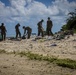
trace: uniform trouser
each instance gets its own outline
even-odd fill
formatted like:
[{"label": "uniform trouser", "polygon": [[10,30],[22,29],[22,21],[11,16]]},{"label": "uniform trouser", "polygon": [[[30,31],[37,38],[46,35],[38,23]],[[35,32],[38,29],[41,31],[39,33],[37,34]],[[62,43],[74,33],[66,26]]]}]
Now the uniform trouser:
[{"label": "uniform trouser", "polygon": [[7,39],[6,38],[6,33],[4,32],[5,33],[1,33],[2,39],[3,40]]},{"label": "uniform trouser", "polygon": [[30,39],[31,33],[32,32],[27,32],[28,35],[27,36],[28,39]]},{"label": "uniform trouser", "polygon": [[51,28],[47,28],[47,34],[48,36],[52,35],[53,37],[53,34],[51,30]]},{"label": "uniform trouser", "polygon": [[38,29],[38,35],[39,37],[41,33],[42,37],[44,37],[44,32],[40,29]]},{"label": "uniform trouser", "polygon": [[21,39],[21,35],[20,31],[16,31],[16,40],[18,38],[18,34]]}]

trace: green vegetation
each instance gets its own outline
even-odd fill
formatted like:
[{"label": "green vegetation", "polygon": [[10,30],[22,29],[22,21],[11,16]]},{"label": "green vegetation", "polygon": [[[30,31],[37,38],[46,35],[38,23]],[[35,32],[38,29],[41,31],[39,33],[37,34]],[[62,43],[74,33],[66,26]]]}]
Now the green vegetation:
[{"label": "green vegetation", "polygon": [[5,53],[7,52],[4,50],[0,50],[0,54]]},{"label": "green vegetation", "polygon": [[67,21],[65,25],[63,25],[61,30],[65,30],[63,31],[73,28],[73,31],[76,32],[76,8],[75,11],[68,13],[69,16],[67,20],[65,21]]},{"label": "green vegetation", "polygon": [[64,67],[67,67],[72,69],[76,69],[76,61],[69,59],[58,59],[55,61],[57,65]]},{"label": "green vegetation", "polygon": [[21,53],[17,53],[22,57],[22,56],[26,56],[30,59],[32,60],[36,60],[43,61],[41,60],[47,61],[51,63],[57,64],[59,66],[65,67],[73,69],[76,69],[76,61],[69,59],[59,59],[53,56],[51,57],[47,56],[49,55],[45,56],[37,54],[34,54],[30,52],[25,53],[27,52],[19,52]]},{"label": "green vegetation", "polygon": [[30,52],[24,52],[26,51],[19,52],[15,52],[15,51],[11,53],[10,51],[10,53],[5,51],[6,50],[0,50],[0,55],[2,53],[11,54],[20,55],[21,57],[26,56],[31,60],[35,60],[44,61],[48,61],[50,63],[57,64],[59,66],[65,67],[73,69],[76,69],[76,61],[75,60],[67,59],[58,59],[57,57],[53,56],[51,56],[51,57],[47,55],[48,56],[44,56],[41,54],[42,55],[32,53]]}]

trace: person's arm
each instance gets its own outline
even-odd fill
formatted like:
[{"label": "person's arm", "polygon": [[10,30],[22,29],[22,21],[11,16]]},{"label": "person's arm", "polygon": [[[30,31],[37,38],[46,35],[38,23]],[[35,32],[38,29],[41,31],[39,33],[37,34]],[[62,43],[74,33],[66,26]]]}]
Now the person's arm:
[{"label": "person's arm", "polygon": [[53,26],[53,22],[51,21],[52,26]]},{"label": "person's arm", "polygon": [[5,32],[7,32],[6,27],[4,25]]},{"label": "person's arm", "polygon": [[24,30],[24,36],[26,33],[26,27]]}]

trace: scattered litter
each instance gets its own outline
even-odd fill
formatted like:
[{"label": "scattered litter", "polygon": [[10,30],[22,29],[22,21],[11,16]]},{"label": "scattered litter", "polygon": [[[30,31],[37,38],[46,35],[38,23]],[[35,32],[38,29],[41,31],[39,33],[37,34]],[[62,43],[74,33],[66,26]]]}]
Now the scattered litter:
[{"label": "scattered litter", "polygon": [[74,46],[72,47],[76,48],[76,46]]},{"label": "scattered litter", "polygon": [[42,37],[41,36],[37,36],[35,39],[35,40],[42,39]]},{"label": "scattered litter", "polygon": [[17,38],[17,40],[15,37],[11,37],[9,38],[8,39],[8,40],[17,41],[21,41],[21,38]]},{"label": "scattered litter", "polygon": [[26,38],[23,34],[22,39],[26,39]]},{"label": "scattered litter", "polygon": [[46,38],[49,40],[50,40],[54,39],[51,37]]},{"label": "scattered litter", "polygon": [[75,39],[72,41],[76,41],[76,39]]},{"label": "scattered litter", "polygon": [[50,46],[57,46],[57,44],[53,44]]}]

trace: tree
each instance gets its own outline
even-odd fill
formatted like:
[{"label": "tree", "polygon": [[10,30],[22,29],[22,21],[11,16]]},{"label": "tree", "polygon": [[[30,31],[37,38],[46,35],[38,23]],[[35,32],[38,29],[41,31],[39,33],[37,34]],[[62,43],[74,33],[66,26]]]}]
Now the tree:
[{"label": "tree", "polygon": [[69,30],[76,29],[76,8],[74,12],[72,12],[68,13],[69,18],[65,21],[68,23],[65,23],[67,24],[62,26],[62,30]]}]

